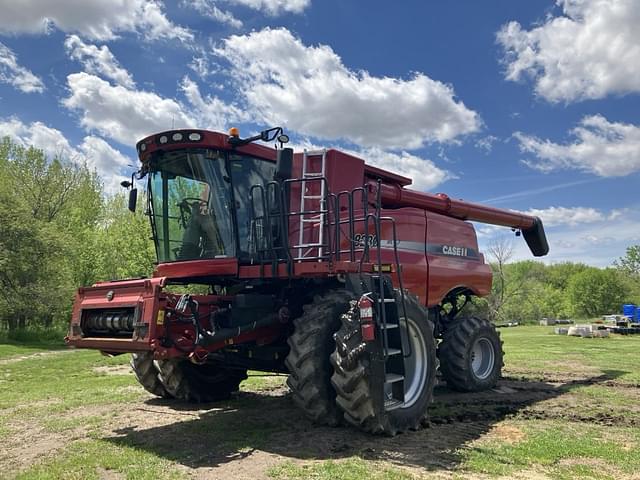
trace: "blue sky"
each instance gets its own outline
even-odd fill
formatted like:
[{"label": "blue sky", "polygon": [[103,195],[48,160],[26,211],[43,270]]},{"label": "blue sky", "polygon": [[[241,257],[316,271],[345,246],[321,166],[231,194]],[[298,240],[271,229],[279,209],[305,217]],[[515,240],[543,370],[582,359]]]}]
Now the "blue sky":
[{"label": "blue sky", "polygon": [[[575,260],[604,267],[623,255],[627,246],[640,243],[638,184],[640,165],[640,28],[640,10],[634,0],[609,0],[406,2],[330,0],[184,0],[163,3],[157,0],[0,1],[0,134],[89,164],[99,172],[109,193],[135,162],[134,142],[151,132],[187,126],[223,130],[236,125],[247,135],[269,125],[283,125],[296,145],[334,146],[354,152],[372,163],[413,177],[415,188],[537,214],[546,224],[552,253],[544,261]],[[501,230],[479,226],[479,240],[486,246]],[[523,241],[516,241],[514,259],[530,258]]]}]

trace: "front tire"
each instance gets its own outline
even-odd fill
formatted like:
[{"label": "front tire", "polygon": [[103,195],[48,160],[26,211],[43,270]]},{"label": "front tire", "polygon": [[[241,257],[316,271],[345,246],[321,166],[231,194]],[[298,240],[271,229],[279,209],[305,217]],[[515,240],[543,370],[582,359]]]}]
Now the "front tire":
[{"label": "front tire", "polygon": [[158,376],[158,370],[154,364],[153,355],[151,352],[146,352],[142,353],[133,353],[130,361],[130,365],[138,381],[146,391],[156,396],[164,398],[170,398],[173,396],[165,389]]},{"label": "front tire", "polygon": [[304,313],[293,321],[294,331],[288,339],[290,350],[285,362],[290,374],[287,380],[294,402],[310,420],[317,424],[335,426],[340,422],[342,415],[336,405],[336,393],[331,383],[332,367],[330,361],[330,356],[335,347],[333,336],[340,326],[340,315],[346,311],[353,295],[344,290],[335,290],[320,296],[315,296],[312,303],[304,306]]},{"label": "front tire", "polygon": [[[354,301],[348,313],[342,316],[342,326],[336,334],[336,349],[331,357],[335,372],[331,380],[337,392],[337,403],[343,411],[345,420],[364,431],[375,434],[380,433],[391,435],[409,430],[415,430],[427,422],[427,409],[432,397],[436,374],[436,350],[432,324],[428,318],[428,312],[419,303],[418,299],[411,295],[405,295],[407,318],[400,316],[400,328],[408,327],[408,338],[411,344],[411,351],[404,359],[405,372],[404,389],[405,400],[403,404],[387,407],[386,378],[377,378],[384,374],[384,367],[376,350],[380,351],[380,328],[376,329],[378,345],[368,344],[362,341],[358,308]],[[402,312],[399,295],[396,295],[399,311]]]},{"label": "front tire", "polygon": [[461,317],[445,327],[443,338],[438,351],[441,372],[449,387],[455,390],[465,392],[475,392],[491,389],[496,385],[500,377],[503,364],[503,352],[500,337],[494,325],[487,320],[474,317]]},{"label": "front tire", "polygon": [[159,373],[159,378],[163,386],[169,394],[179,400],[192,403],[204,403],[229,399],[232,393],[238,391],[240,383],[247,378],[246,369],[240,369],[230,368],[215,364],[195,365],[185,358],[154,361]]}]

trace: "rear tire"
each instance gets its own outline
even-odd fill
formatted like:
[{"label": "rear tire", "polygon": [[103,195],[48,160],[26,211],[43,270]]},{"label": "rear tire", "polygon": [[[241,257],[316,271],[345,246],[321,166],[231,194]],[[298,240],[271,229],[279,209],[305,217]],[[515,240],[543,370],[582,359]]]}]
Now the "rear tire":
[{"label": "rear tire", "polygon": [[246,369],[234,369],[215,364],[196,365],[185,359],[156,360],[154,363],[159,372],[159,378],[167,392],[177,399],[182,401],[196,403],[203,403],[229,399],[232,393],[238,391],[240,383],[247,378]]},{"label": "rear tire", "polygon": [[133,353],[130,361],[130,365],[138,381],[143,387],[148,392],[159,397],[166,398],[171,398],[171,394],[166,390],[158,377],[158,370],[154,364],[153,355],[151,352],[145,352],[143,353]]},{"label": "rear tire", "polygon": [[349,301],[353,298],[352,294],[344,290],[335,290],[314,298],[312,303],[304,306],[304,313],[294,320],[294,332],[287,340],[290,350],[285,362],[290,374],[287,380],[294,402],[315,424],[337,426],[343,415],[336,405],[336,393],[331,383],[333,371],[330,360],[330,356],[335,347],[333,335],[340,327],[340,315],[349,308]]},{"label": "rear tire", "polygon": [[487,320],[474,317],[461,317],[445,327],[443,338],[438,350],[441,372],[449,387],[455,390],[465,392],[476,392],[493,388],[499,379],[503,365],[503,352],[500,337],[494,325]]},{"label": "rear tire", "polygon": [[[369,344],[362,342],[359,318],[359,310],[354,301],[349,312],[342,316],[342,326],[336,334],[336,349],[331,358],[335,372],[332,378],[332,382],[337,392],[337,403],[344,413],[344,418],[351,424],[367,432],[393,435],[410,429],[415,430],[427,422],[427,409],[432,397],[436,374],[436,350],[432,324],[428,318],[428,313],[414,296],[407,294],[405,300],[412,353],[405,359],[405,381],[409,381],[409,388],[405,387],[405,405],[387,410],[384,405],[385,396],[384,387],[375,387],[385,380],[376,382],[374,378],[373,364],[380,361],[370,350]],[[376,335],[380,341],[380,329],[376,329]],[[407,374],[411,371],[415,372],[411,377],[412,381]],[[401,316],[400,322],[401,328],[405,321]],[[422,352],[419,357],[415,352]],[[410,363],[411,369],[406,368]]]}]

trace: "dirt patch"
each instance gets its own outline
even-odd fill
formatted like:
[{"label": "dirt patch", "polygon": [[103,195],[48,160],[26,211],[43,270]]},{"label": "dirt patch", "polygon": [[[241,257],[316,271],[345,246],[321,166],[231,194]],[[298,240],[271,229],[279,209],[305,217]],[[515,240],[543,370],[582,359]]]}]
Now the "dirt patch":
[{"label": "dirt patch", "polygon": [[123,474],[114,471],[99,467],[96,472],[99,480],[121,480],[125,478],[126,478]]},{"label": "dirt patch", "polygon": [[[420,477],[426,475],[447,478],[459,474],[460,454],[464,447],[479,440],[490,439],[513,443],[524,439],[524,433],[510,423],[509,419],[542,419],[559,418],[599,424],[630,425],[629,421],[618,417],[615,412],[596,408],[599,400],[594,397],[586,409],[567,408],[579,403],[584,406],[585,398],[578,401],[574,390],[582,386],[616,382],[614,374],[605,374],[595,377],[572,377],[552,382],[535,381],[512,378],[503,379],[493,391],[474,393],[455,393],[441,385],[436,388],[433,405],[430,409],[431,420],[428,428],[390,438],[367,435],[348,427],[333,428],[313,426],[294,405],[280,378],[264,384],[244,384],[241,391],[230,401],[193,406],[145,395],[142,400],[124,404],[84,406],[56,417],[64,427],[66,420],[94,417],[89,428],[72,423],[68,429],[56,432],[46,431],[40,418],[11,423],[5,443],[8,453],[0,457],[0,471],[17,471],[25,468],[43,456],[50,455],[76,439],[97,437],[117,445],[139,448],[175,462],[185,477],[202,478],[264,479],[268,469],[285,461],[305,463],[356,456],[389,463]],[[101,374],[123,374],[126,365],[100,368]],[[103,478],[119,478],[106,470],[98,473]],[[635,421],[640,415],[629,415],[627,410],[623,416]],[[142,387],[125,387],[142,393]],[[545,478],[543,473],[527,472]],[[102,417],[102,422],[95,422],[95,416]],[[485,478],[479,475],[470,478]]]},{"label": "dirt patch", "polygon": [[607,475],[613,478],[622,480],[625,479],[637,479],[638,475],[627,475],[619,469],[612,465],[600,459],[590,458],[572,458],[570,459],[562,459],[558,461],[558,466],[565,467],[584,466],[589,467],[601,474]]},{"label": "dirt patch", "polygon": [[493,440],[493,439],[512,444],[520,441],[524,439],[525,433],[520,429],[512,425],[500,423],[501,424],[497,424],[490,429],[485,436],[485,439],[489,440]]},{"label": "dirt patch", "polygon": [[3,452],[0,456],[0,472],[17,472],[36,462],[43,457],[61,449],[70,442],[84,437],[84,433],[80,430],[71,430],[59,433],[51,432],[36,422],[23,420],[19,421],[15,420],[6,426],[9,431],[1,446]]},{"label": "dirt patch", "polygon": [[128,365],[109,365],[105,366],[101,366],[92,368],[94,372],[99,374],[114,375],[131,375],[132,373],[131,367]]},{"label": "dirt patch", "polygon": [[26,360],[59,355],[68,354],[75,350],[57,350],[54,351],[39,352],[27,355],[14,356],[6,358],[0,360],[0,365],[5,365],[14,363]]}]

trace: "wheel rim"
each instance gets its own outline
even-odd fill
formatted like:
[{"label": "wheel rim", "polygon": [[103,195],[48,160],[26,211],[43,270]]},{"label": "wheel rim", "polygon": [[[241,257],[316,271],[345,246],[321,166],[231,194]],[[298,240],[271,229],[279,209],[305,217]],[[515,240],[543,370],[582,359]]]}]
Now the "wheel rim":
[{"label": "wheel rim", "polygon": [[407,408],[414,404],[420,397],[424,389],[427,380],[428,364],[428,359],[426,341],[421,330],[413,319],[408,318],[406,323],[408,328],[408,337],[411,347],[410,354],[404,358],[404,401],[403,408]]},{"label": "wheel rim", "polygon": [[471,365],[473,373],[477,379],[483,380],[490,376],[493,370],[495,362],[495,354],[493,346],[489,339],[485,338],[480,338],[475,341],[471,350]]}]

